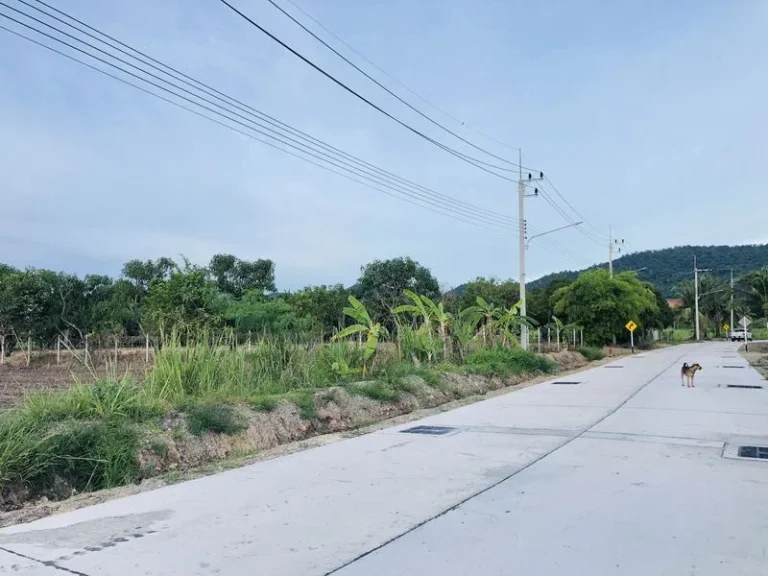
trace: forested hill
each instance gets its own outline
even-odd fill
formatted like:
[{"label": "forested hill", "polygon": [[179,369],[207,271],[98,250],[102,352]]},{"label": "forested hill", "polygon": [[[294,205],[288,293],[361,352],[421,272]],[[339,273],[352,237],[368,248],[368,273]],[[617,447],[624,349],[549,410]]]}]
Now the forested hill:
[{"label": "forested hill", "polygon": [[[750,270],[768,266],[768,244],[760,245],[726,246],[682,246],[658,250],[644,251],[626,255],[614,260],[614,271],[637,270],[640,279],[649,281],[659,288],[666,297],[676,297],[675,289],[682,281],[693,279],[693,259],[696,255],[699,268],[711,269],[713,274],[724,279],[729,278],[731,267],[736,278]],[[544,286],[554,279],[560,278],[573,279],[582,271],[561,272],[547,275],[529,283],[530,288]]]}]

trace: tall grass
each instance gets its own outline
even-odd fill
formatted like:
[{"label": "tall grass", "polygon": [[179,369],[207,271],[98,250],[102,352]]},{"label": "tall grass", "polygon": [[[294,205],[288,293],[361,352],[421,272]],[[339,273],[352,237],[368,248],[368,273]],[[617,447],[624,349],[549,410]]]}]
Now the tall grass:
[{"label": "tall grass", "polygon": [[487,376],[494,376],[506,378],[523,374],[552,373],[556,371],[557,365],[545,357],[519,348],[505,348],[500,346],[495,348],[479,350],[467,356],[466,361],[466,369],[471,373]]},{"label": "tall grass", "polygon": [[[363,351],[355,342],[302,342],[288,338],[264,339],[241,347],[228,339],[212,340],[205,335],[167,338],[154,354],[154,364],[140,384],[126,378],[105,378],[90,386],[78,383],[66,392],[30,394],[21,407],[0,415],[0,501],[13,491],[61,498],[71,492],[105,488],[135,481],[142,475],[136,455],[150,426],[172,410],[184,411],[189,432],[199,435],[208,432],[235,434],[248,425],[236,403],[266,412],[276,409],[282,399],[296,404],[303,419],[317,419],[316,390],[338,384],[344,385],[349,393],[385,402],[397,402],[406,393],[417,393],[418,387],[408,377],[417,375],[433,386],[444,385],[436,370],[452,371],[458,368],[437,362],[443,349],[436,338],[431,342],[422,334],[404,329],[398,346],[393,343],[382,343],[370,368],[369,382],[359,383]],[[556,364],[531,352],[500,347],[474,351],[466,356],[466,370],[477,374],[506,377],[524,373],[552,372]]]}]

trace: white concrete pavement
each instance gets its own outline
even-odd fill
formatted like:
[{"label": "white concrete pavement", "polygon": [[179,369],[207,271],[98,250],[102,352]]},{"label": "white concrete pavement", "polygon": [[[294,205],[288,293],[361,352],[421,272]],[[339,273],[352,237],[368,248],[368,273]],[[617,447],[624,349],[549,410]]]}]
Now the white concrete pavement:
[{"label": "white concrete pavement", "polygon": [[[768,463],[722,458],[724,442],[768,444],[768,394],[762,389],[727,388],[727,384],[760,385],[766,382],[735,353],[737,345],[719,343],[684,346],[640,354],[561,379],[576,385],[545,383],[395,428],[223,473],[0,531],[0,572],[48,575],[72,573],[90,576],[240,574],[299,576],[526,574],[707,575],[768,574]],[[681,388],[678,368],[684,360],[703,364],[695,389]],[[453,426],[455,432],[444,436],[405,435],[401,429],[418,425]]]}]

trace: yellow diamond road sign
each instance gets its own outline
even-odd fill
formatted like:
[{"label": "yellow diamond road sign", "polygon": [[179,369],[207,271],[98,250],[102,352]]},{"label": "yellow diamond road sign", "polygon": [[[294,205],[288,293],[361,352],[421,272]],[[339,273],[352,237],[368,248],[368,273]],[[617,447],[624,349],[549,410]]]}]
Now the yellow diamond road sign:
[{"label": "yellow diamond road sign", "polygon": [[631,332],[633,332],[636,330],[637,326],[637,325],[634,321],[630,320],[625,326],[625,328]]}]

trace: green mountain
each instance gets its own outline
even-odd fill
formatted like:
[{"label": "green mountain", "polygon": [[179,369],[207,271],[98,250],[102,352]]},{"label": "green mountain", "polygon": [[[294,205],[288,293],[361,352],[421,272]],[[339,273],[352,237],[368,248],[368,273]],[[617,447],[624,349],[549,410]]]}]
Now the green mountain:
[{"label": "green mountain", "polygon": [[[694,255],[697,259],[697,266],[701,269],[710,269],[715,276],[725,279],[729,279],[731,268],[736,278],[747,272],[768,265],[768,244],[760,245],[726,246],[682,246],[657,250],[652,250],[628,254],[614,260],[614,271],[636,270],[639,278],[651,282],[660,289],[666,297],[677,297],[675,289],[681,281],[693,279]],[[529,283],[530,288],[543,287],[553,280],[560,278],[575,279],[583,270],[549,274]],[[592,268],[605,267],[607,263]]]}]

